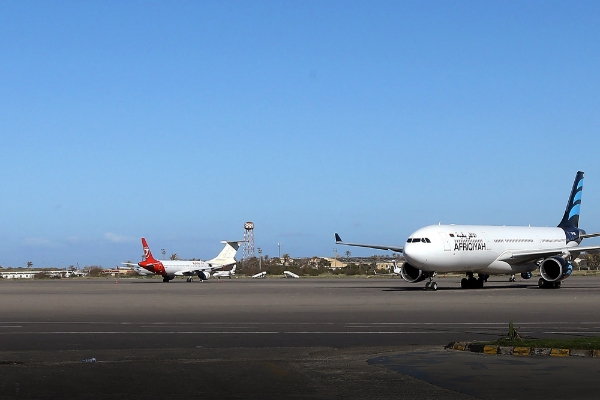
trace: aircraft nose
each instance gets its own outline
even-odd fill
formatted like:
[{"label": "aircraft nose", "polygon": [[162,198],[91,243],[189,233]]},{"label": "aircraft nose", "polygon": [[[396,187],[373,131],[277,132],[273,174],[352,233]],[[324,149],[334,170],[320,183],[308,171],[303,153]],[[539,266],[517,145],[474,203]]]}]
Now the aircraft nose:
[{"label": "aircraft nose", "polygon": [[404,250],[404,256],[407,261],[412,265],[419,268],[423,268],[427,261],[427,255],[425,251],[424,247],[422,243],[406,243]]}]

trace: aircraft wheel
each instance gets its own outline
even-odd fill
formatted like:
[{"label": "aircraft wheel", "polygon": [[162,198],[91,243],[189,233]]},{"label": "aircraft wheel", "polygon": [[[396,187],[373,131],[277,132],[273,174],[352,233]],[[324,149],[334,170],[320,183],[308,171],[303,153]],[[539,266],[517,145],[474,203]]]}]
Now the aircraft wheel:
[{"label": "aircraft wheel", "polygon": [[430,286],[430,289],[434,291],[436,291],[438,287],[437,283],[436,282],[432,282]]},{"label": "aircraft wheel", "polygon": [[168,283],[169,281],[170,280],[166,277],[164,277],[163,280],[163,282]]},{"label": "aircraft wheel", "polygon": [[480,289],[484,287],[484,279],[481,279],[481,278],[477,280],[476,283],[478,285],[475,287]]},{"label": "aircraft wheel", "polygon": [[426,282],[425,286],[425,290],[428,290],[430,287],[431,282]]},{"label": "aircraft wheel", "polygon": [[546,281],[542,278],[541,277],[538,281],[538,284],[539,288],[545,288],[546,286]]},{"label": "aircraft wheel", "polygon": [[477,288],[477,280],[474,278],[471,277],[467,279],[468,287],[470,289]]},{"label": "aircraft wheel", "polygon": [[467,278],[463,278],[461,281],[461,288],[463,289],[467,289],[469,287],[469,283]]}]

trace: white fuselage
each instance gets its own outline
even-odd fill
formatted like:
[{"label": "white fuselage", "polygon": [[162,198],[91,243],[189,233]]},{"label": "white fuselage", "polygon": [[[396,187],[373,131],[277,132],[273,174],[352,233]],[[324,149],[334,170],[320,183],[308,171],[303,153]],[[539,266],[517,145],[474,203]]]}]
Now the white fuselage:
[{"label": "white fuselage", "polygon": [[190,261],[168,260],[161,260],[162,265],[164,268],[167,275],[192,275],[190,274],[180,272],[182,271],[198,270],[207,271],[211,271],[214,267],[204,261]]},{"label": "white fuselage", "polygon": [[473,272],[489,274],[511,274],[532,271],[538,267],[534,262],[520,265],[512,265],[504,261],[499,261],[498,258],[512,251],[554,249],[578,244],[574,243],[567,244],[565,232],[561,228],[549,227],[486,226],[466,225],[432,225],[420,229],[411,234],[404,248],[404,256],[410,264],[424,271],[441,273],[446,272]]}]

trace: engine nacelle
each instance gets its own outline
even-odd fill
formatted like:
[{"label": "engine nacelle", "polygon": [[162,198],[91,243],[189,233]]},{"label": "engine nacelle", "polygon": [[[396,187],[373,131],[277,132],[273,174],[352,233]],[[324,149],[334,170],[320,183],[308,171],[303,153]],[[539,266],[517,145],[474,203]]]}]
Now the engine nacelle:
[{"label": "engine nacelle", "polygon": [[540,266],[540,272],[543,279],[549,282],[558,282],[563,280],[570,276],[573,268],[571,262],[566,260],[563,258],[558,256],[554,256],[543,260]]},{"label": "engine nacelle", "polygon": [[526,279],[526,280],[531,278],[532,277],[532,273],[530,272],[525,272],[521,273],[521,275],[522,279]]},{"label": "engine nacelle", "polygon": [[198,277],[202,280],[206,280],[210,278],[210,273],[207,271],[199,271],[198,273]]},{"label": "engine nacelle", "polygon": [[416,283],[421,281],[429,277],[429,273],[421,270],[411,265],[407,262],[404,262],[401,268],[400,274],[404,280],[410,283]]}]

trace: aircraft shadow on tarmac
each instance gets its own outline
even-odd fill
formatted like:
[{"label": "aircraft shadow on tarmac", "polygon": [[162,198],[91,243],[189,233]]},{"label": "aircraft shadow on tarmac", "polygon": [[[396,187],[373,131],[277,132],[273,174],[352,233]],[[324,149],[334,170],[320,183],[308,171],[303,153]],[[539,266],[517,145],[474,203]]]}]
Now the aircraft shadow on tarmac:
[{"label": "aircraft shadow on tarmac", "polygon": [[[518,284],[514,284],[509,286],[504,286],[486,285],[482,288],[476,289],[464,289],[458,286],[443,286],[438,284],[437,291],[464,291],[471,290],[479,291],[493,289],[538,289],[537,285]],[[423,291],[426,289],[421,285],[416,286],[406,287],[379,287],[384,291]]]}]

